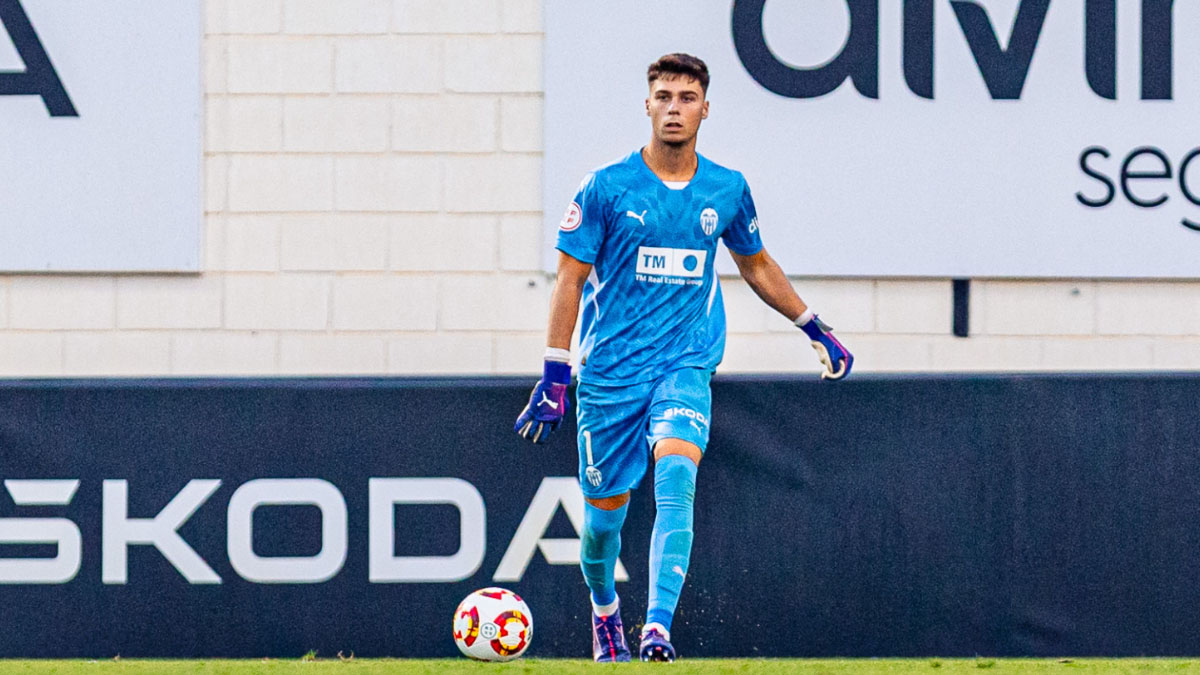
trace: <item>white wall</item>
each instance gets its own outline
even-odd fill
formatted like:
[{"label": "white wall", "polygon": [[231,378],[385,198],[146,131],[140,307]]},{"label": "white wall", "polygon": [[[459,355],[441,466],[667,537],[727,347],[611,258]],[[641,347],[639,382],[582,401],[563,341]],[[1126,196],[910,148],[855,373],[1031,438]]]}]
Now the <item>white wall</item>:
[{"label": "white wall", "polygon": [[[200,276],[0,276],[0,376],[532,373],[539,369],[550,282],[539,270],[540,225],[542,0],[206,0],[206,263]],[[856,353],[858,371],[1109,369],[1200,369],[1200,283],[975,281],[972,285],[970,339],[952,338],[950,281],[796,279],[796,286]],[[724,282],[731,332],[723,371],[817,371],[816,360],[799,332],[760,303],[743,284],[730,278]]]}]

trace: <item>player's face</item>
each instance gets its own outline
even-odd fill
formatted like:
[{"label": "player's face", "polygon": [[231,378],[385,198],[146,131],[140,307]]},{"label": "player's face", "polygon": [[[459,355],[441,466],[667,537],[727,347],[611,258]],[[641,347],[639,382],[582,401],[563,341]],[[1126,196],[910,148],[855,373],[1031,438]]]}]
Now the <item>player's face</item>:
[{"label": "player's face", "polygon": [[685,145],[695,138],[702,120],[708,116],[708,103],[705,99],[703,90],[698,80],[686,76],[679,75],[668,78],[658,78],[651,84],[650,95],[646,102],[647,115],[651,118],[655,138],[668,145]]}]

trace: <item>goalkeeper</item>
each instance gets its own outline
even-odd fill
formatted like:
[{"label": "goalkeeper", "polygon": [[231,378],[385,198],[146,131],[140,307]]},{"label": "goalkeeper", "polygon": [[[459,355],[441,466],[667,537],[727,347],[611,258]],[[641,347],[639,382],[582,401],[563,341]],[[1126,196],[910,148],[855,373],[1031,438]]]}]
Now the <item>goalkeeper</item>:
[{"label": "goalkeeper", "polygon": [[631,489],[637,488],[653,456],[656,515],[650,547],[649,604],[638,653],[643,661],[674,661],[676,654],[670,641],[673,616],[689,564],[693,535],[693,506],[696,472],[708,442],[711,402],[710,377],[723,356],[725,333],[723,301],[713,262],[718,238],[724,241],[744,279],[763,301],[795,323],[810,339],[826,369],[821,377],[837,381],[850,373],[853,357],[804,303],[761,243],[754,204],[743,176],[695,153],[697,133],[709,110],[707,66],[695,56],[670,53],[649,66],[646,109],[653,131],[648,145],[586,176],[561,222],[557,245],[560,255],[550,311],[544,373],[514,428],[534,443],[542,443],[568,412],[570,340],[582,305],[577,421],[580,483],[586,500],[580,562],[593,605],[593,656],[596,661],[629,661],[613,576]]}]

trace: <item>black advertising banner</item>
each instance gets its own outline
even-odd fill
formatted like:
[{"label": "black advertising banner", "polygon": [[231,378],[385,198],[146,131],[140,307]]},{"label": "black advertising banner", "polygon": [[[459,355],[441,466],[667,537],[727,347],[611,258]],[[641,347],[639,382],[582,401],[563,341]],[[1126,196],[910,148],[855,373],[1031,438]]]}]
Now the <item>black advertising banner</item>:
[{"label": "black advertising banner", "polygon": [[[0,657],[297,657],[313,649],[323,656],[452,656],[451,615],[460,598],[481,586],[505,586],[525,597],[536,626],[529,655],[586,657],[590,650],[587,592],[578,569],[579,495],[573,423],[536,448],[510,431],[531,384],[523,379],[485,379],[56,380],[0,381],[0,600],[11,618],[0,638]],[[717,378],[714,382],[713,435],[698,477],[695,550],[673,633],[682,656],[1193,655],[1200,653],[1200,555],[1200,375],[860,377],[834,385],[805,378]],[[631,580],[618,583],[630,631],[643,622],[653,501],[647,480],[632,501],[620,562]]]}]

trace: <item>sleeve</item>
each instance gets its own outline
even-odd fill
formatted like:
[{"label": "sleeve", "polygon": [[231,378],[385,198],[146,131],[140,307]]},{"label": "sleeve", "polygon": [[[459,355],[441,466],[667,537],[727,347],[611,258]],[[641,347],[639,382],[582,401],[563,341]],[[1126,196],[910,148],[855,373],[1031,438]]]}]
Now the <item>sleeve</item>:
[{"label": "sleeve", "polygon": [[594,263],[604,239],[607,228],[601,192],[595,173],[586,176],[559,224],[556,248],[584,263]]},{"label": "sleeve", "polygon": [[736,217],[721,235],[724,242],[729,250],[740,255],[752,255],[758,253],[763,247],[759,231],[756,209],[747,183],[742,179],[742,192]]}]

